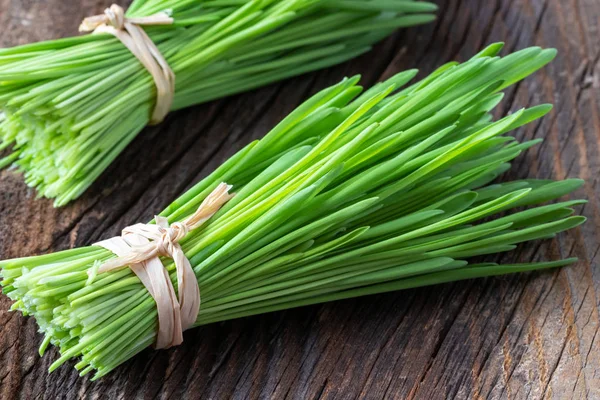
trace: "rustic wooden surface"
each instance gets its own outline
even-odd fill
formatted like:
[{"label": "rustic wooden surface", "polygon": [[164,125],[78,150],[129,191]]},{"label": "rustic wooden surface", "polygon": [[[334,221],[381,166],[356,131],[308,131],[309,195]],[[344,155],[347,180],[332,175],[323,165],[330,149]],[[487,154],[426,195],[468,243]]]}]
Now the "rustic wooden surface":
[{"label": "rustic wooden surface", "polygon": [[[38,254],[85,244],[117,234],[122,226],[148,218],[246,143],[262,135],[310,94],[346,76],[362,72],[364,84],[371,84],[399,70],[419,66],[423,75],[445,61],[466,59],[487,43],[505,40],[509,51],[535,44],[559,49],[559,57],[541,72],[510,90],[500,110],[504,113],[529,104],[551,102],[556,105],[554,112],[538,123],[516,132],[518,138],[544,137],[546,142],[517,159],[507,177],[582,178],[588,183],[576,195],[591,200],[580,212],[590,219],[587,224],[552,241],[531,244],[498,259],[517,262],[572,256],[581,258],[575,266],[555,271],[456,283],[310,307],[220,323],[186,332],[184,345],[170,351],[145,351],[99,382],[82,379],[68,365],[49,375],[46,370],[57,354],[54,350],[40,359],[36,350],[41,338],[33,320],[7,311],[10,303],[6,297],[0,297],[0,397],[5,399],[58,398],[191,398],[381,398],[600,399],[599,265],[600,187],[600,0],[440,0],[439,21],[430,25],[401,31],[361,58],[329,70],[306,75],[248,93],[174,113],[161,126],[145,130],[83,197],[67,208],[53,209],[50,201],[38,200],[15,171],[0,171],[0,258]],[[75,34],[79,19],[102,10],[111,0],[0,0],[0,47]],[[139,150],[148,155],[143,161],[128,157]]]}]

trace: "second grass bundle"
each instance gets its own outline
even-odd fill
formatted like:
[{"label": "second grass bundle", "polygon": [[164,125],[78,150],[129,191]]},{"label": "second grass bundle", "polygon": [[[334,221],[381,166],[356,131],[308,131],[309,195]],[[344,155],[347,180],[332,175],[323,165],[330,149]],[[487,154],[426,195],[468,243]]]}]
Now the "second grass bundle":
[{"label": "second grass bundle", "polygon": [[[27,184],[36,188],[40,195],[55,199],[55,206],[61,206],[80,196],[150,121],[157,98],[157,91],[151,75],[124,44],[111,35],[103,33],[37,43],[0,50],[0,149],[10,149],[12,153],[0,161],[0,167],[14,164],[25,176]],[[264,85],[270,82],[339,63],[361,54],[399,27],[421,24],[432,20],[435,4],[403,0],[217,0],[134,0],[125,16],[133,20],[159,14],[171,22],[166,26],[143,25],[144,30],[170,67],[175,77],[174,100],[165,107],[174,110]],[[74,27],[81,21],[73,21]]]}]

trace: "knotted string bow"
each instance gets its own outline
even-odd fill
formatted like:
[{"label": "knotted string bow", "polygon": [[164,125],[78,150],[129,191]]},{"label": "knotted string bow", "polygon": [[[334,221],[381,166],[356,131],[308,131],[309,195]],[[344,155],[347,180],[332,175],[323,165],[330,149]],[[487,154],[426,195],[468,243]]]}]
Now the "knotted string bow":
[{"label": "knotted string bow", "polygon": [[[182,222],[176,222],[170,225],[165,217],[155,216],[156,224],[137,224],[124,228],[121,236],[108,239],[94,244],[105,248],[119,256],[102,264],[97,270],[97,274],[129,267],[135,273],[154,299],[157,305],[159,325],[155,346],[158,349],[179,345],[183,340],[182,333],[194,324],[198,316],[200,304],[200,293],[196,276],[179,243],[190,230],[197,228],[214,215],[233,195],[229,193],[231,186],[221,182],[204,200],[195,213]],[[172,258],[175,264],[179,297],[177,298],[168,273],[159,258],[160,256]]]},{"label": "knotted string bow", "polygon": [[168,25],[174,22],[173,18],[164,12],[145,17],[131,18],[125,17],[124,8],[114,4],[105,10],[103,14],[85,18],[79,28],[79,32],[109,33],[121,41],[152,75],[157,90],[156,103],[149,124],[156,124],[161,122],[169,112],[174,98],[175,84],[175,76],[162,54],[141,26],[158,25]]}]

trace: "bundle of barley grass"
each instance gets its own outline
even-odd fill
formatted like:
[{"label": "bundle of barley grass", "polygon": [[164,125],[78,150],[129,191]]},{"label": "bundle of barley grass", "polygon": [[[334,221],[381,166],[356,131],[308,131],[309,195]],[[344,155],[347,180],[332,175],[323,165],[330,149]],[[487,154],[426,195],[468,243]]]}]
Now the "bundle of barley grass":
[{"label": "bundle of barley grass", "polygon": [[[561,266],[575,260],[505,265],[469,262],[470,257],[514,249],[517,243],[549,237],[582,223],[585,218],[571,215],[579,200],[526,207],[556,199],[581,186],[581,181],[524,180],[494,184],[489,183],[509,167],[509,161],[538,141],[520,142],[504,134],[549,112],[550,106],[544,105],[522,110],[494,122],[489,113],[502,99],[501,90],[543,66],[554,57],[555,51],[529,48],[501,58],[496,56],[502,45],[494,44],[463,64],[449,63],[423,80],[402,89],[417,71],[406,71],[363,92],[354,77],[322,91],[301,105],[261,140],[251,143],[160,213],[174,223],[189,215],[219,182],[231,183],[237,195],[199,229],[190,232],[181,243],[198,279],[202,302],[196,325],[339,299],[464,279]],[[41,351],[50,343],[58,347],[62,356],[51,365],[52,371],[71,358],[80,358],[76,366],[82,375],[94,370],[98,379],[154,342],[157,329],[157,313],[154,300],[129,268],[89,279],[87,271],[115,256],[104,248],[90,246],[44,255],[0,262],[4,291],[15,302],[13,308],[34,316],[45,337]],[[172,260],[161,259],[176,282]]]},{"label": "bundle of barley grass", "polygon": [[[0,50],[0,149],[8,148],[13,152],[0,161],[0,167],[14,164],[24,175],[27,184],[36,188],[41,196],[55,198],[55,206],[61,206],[80,196],[148,123],[156,100],[156,90],[151,75],[120,41],[106,33],[56,40]],[[166,11],[174,18],[174,25],[144,27],[176,75],[175,99],[170,109],[174,110],[264,85],[270,82],[339,63],[359,55],[397,28],[432,21],[435,4],[409,0],[134,0],[127,12],[127,17],[140,17]],[[74,27],[81,21],[73,21]]]}]

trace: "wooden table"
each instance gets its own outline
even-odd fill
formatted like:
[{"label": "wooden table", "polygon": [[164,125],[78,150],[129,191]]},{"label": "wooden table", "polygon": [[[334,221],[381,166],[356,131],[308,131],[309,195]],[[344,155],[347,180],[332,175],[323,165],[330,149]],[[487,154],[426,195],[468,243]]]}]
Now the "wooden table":
[{"label": "wooden table", "polygon": [[[328,70],[313,73],[247,93],[174,113],[160,126],[146,129],[82,198],[67,207],[55,210],[49,200],[38,200],[15,171],[0,171],[0,257],[5,258],[37,254],[86,244],[115,235],[127,224],[147,219],[249,141],[258,138],[309,95],[349,75],[361,73],[366,86],[405,68],[420,67],[423,76],[445,61],[466,59],[487,43],[505,40],[508,51],[534,45],[558,48],[559,56],[552,64],[507,92],[499,111],[505,113],[527,105],[550,102],[557,107],[548,117],[514,133],[519,138],[544,138],[545,142],[518,158],[506,178],[551,178],[582,177],[587,183],[576,195],[590,200],[580,211],[590,219],[584,226],[549,241],[528,244],[511,253],[490,259],[521,262],[571,256],[581,258],[577,265],[552,272],[526,274],[452,284],[337,302],[216,324],[186,332],[184,345],[168,351],[145,351],[97,383],[78,376],[69,364],[49,375],[46,370],[58,353],[53,350],[41,359],[36,352],[40,339],[34,320],[6,311],[11,304],[5,296],[0,298],[0,392],[2,398],[199,398],[476,398],[510,399],[575,398],[600,399],[599,269],[600,227],[600,0],[440,0],[439,21],[426,26],[401,31],[359,59]],[[75,34],[81,18],[101,11],[111,0],[0,0],[0,47]],[[140,151],[148,156],[141,160],[131,157]]]}]

